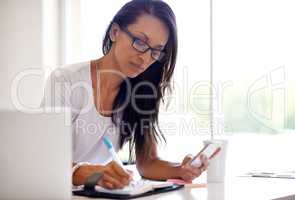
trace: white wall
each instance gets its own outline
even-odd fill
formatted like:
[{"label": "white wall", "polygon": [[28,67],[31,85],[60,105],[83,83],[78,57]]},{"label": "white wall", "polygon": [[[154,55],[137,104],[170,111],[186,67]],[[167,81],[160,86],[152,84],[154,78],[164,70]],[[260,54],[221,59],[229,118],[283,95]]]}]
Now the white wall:
[{"label": "white wall", "polygon": [[[43,76],[43,70],[45,66],[58,64],[59,59],[58,54],[58,27],[58,0],[0,0],[0,75],[0,108],[15,107],[13,102],[17,102],[27,107],[36,107],[39,103],[42,96]],[[15,92],[17,90],[12,89],[12,82],[18,77],[20,81],[18,92],[18,97],[14,96],[11,99],[11,91]],[[20,73],[27,76],[20,77]],[[27,69],[35,69],[30,71]]]}]

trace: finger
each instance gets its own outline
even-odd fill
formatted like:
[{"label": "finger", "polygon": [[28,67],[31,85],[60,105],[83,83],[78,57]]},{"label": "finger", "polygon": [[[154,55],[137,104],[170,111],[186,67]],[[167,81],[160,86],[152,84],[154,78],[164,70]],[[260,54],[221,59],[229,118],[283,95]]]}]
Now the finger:
[{"label": "finger", "polygon": [[[129,184],[129,183],[132,179],[126,176],[130,176],[128,172],[123,169],[120,165],[113,161],[109,163],[106,168],[105,173],[107,173],[111,176],[117,180],[121,182],[121,184],[125,185]],[[127,175],[122,176],[122,172],[119,171],[122,170],[127,173],[125,174]]]},{"label": "finger", "polygon": [[114,185],[112,183],[105,181],[101,180],[98,182],[98,186],[99,185],[104,188],[110,189],[114,189]]},{"label": "finger", "polygon": [[185,175],[181,178],[185,181],[188,182],[192,182],[193,179],[189,176]]},{"label": "finger", "polygon": [[209,161],[207,157],[205,156],[202,156],[201,158],[202,164],[203,165],[199,168],[203,171],[207,169],[209,165]]},{"label": "finger", "polygon": [[112,169],[108,169],[108,170],[104,172],[107,174],[118,181],[119,182],[123,185],[126,186],[124,185],[128,185],[131,180],[123,176],[118,175],[114,170],[115,169],[110,168]]},{"label": "finger", "polygon": [[129,179],[130,175],[128,172],[117,163],[113,161],[112,160],[111,165],[112,169],[114,169],[115,173],[118,175],[126,178]]},{"label": "finger", "polygon": [[187,172],[188,173],[184,173],[182,177],[185,181],[191,181],[195,178],[197,177],[191,173]]},{"label": "finger", "polygon": [[100,179],[97,184],[98,185],[105,188],[109,189],[113,189],[114,187],[115,186],[111,183],[105,180],[101,179]]},{"label": "finger", "polygon": [[105,188],[112,189],[114,189],[115,188],[113,184],[108,182],[105,182],[104,184]]},{"label": "finger", "polygon": [[181,170],[183,171],[181,173],[186,176],[190,178],[188,179],[193,179],[199,176],[200,176],[201,172],[199,168],[195,167],[188,167]]},{"label": "finger", "polygon": [[200,168],[193,167],[195,168],[190,168],[186,170],[191,174],[192,174],[192,176],[196,177],[201,176],[199,175],[203,172],[202,171]]},{"label": "finger", "polygon": [[104,173],[103,180],[103,181],[111,183],[114,187],[115,188],[123,188],[125,184],[123,183],[122,183],[114,177],[111,175],[107,173]]},{"label": "finger", "polygon": [[200,160],[201,158],[202,163],[207,162],[208,162],[208,157],[206,155],[202,154]]},{"label": "finger", "polygon": [[[118,173],[121,173],[117,171],[120,169],[116,168],[116,166],[113,166],[112,169],[114,171],[111,171],[112,174],[111,175],[113,176],[124,185],[128,185],[132,179],[132,177],[127,171],[125,172],[129,175],[127,176],[121,176],[123,175]],[[119,167],[122,169],[120,165]]]},{"label": "finger", "polygon": [[194,175],[194,176],[198,176],[202,173],[201,172],[200,168],[195,166],[189,165],[185,165],[183,168],[184,172],[187,173],[188,172]]},{"label": "finger", "polygon": [[189,155],[186,155],[182,162],[182,166],[186,165],[188,163],[192,160],[193,156],[191,154],[187,154]]},{"label": "finger", "polygon": [[[109,176],[117,181],[115,186],[118,187],[116,186],[121,187],[121,186],[123,187],[129,184],[130,181],[128,179],[117,175],[113,172],[110,174],[108,173]],[[117,184],[118,183],[120,184]]]},{"label": "finger", "polygon": [[109,166],[104,172],[104,174],[106,174],[114,179],[118,181],[122,184],[124,184],[123,181],[123,177],[122,177],[117,174],[116,173],[113,168]]}]

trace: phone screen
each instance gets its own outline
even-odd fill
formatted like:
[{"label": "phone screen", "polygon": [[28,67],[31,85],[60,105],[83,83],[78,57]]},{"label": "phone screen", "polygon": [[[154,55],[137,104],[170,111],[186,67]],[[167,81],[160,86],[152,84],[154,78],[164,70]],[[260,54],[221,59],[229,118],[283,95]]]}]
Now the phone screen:
[{"label": "phone screen", "polygon": [[191,164],[191,165],[200,166],[201,164],[200,155],[202,154],[206,156],[209,160],[213,158],[221,149],[217,144],[211,144],[213,143],[205,145],[203,149],[192,159]]}]

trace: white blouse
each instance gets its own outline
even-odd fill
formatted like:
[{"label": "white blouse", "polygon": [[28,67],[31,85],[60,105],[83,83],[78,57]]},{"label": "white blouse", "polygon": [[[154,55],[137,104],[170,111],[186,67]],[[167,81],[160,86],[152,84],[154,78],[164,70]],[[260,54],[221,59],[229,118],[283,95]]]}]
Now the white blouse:
[{"label": "white blouse", "polygon": [[102,136],[106,136],[112,143],[117,152],[119,149],[119,128],[114,125],[110,117],[102,116],[96,109],[94,102],[90,66],[90,62],[85,62],[81,63],[73,64],[58,68],[52,72],[46,83],[44,90],[44,95],[41,106],[46,107],[59,107],[66,106],[71,108],[71,114],[73,146],[73,162],[89,162],[93,164],[101,164],[103,165],[107,163],[111,160],[111,156],[102,140]]}]

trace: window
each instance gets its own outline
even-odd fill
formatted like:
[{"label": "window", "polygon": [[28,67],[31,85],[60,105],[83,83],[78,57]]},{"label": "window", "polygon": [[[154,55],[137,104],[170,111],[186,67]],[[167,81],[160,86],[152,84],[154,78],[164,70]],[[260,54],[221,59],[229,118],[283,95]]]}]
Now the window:
[{"label": "window", "polygon": [[285,0],[281,1],[275,0],[219,0],[214,2],[213,15],[213,29],[214,47],[213,45],[214,81],[215,85],[223,86],[222,95],[219,99],[216,119],[218,119],[218,115],[224,116],[225,131],[230,132],[250,132],[273,133],[282,132],[283,129],[289,129],[295,127],[294,115],[295,111],[294,96],[294,80],[291,79],[294,72],[295,60],[294,56],[295,50],[295,29],[294,25],[295,17],[294,11],[295,7],[295,2],[291,0]]},{"label": "window", "polygon": [[[214,134],[263,133],[279,133],[286,129],[295,129],[294,82],[291,77],[294,73],[295,61],[294,55],[295,49],[295,28],[293,24],[295,20],[294,8],[295,4],[293,0],[221,0],[211,1],[213,6],[210,12],[210,0],[206,1],[183,2],[172,0],[166,0],[176,14],[178,26],[179,44],[179,51],[176,69],[174,76],[174,84],[175,92],[167,98],[171,100],[167,110],[161,109],[160,120],[161,127],[170,145],[169,154],[164,155],[174,159],[176,155],[182,155],[188,151],[195,152],[195,147],[201,145],[201,141],[195,138],[196,135],[202,135],[209,139],[211,112],[210,102],[212,99],[213,111],[212,123]],[[124,0],[102,1],[92,0],[68,0],[66,37],[65,62],[72,63],[102,57],[102,41],[107,27],[112,18],[120,7],[128,1]],[[210,25],[212,26],[212,60],[213,72],[210,67]],[[186,149],[182,151],[174,148],[179,142],[181,136],[181,142],[186,145]],[[210,24],[210,13],[211,15],[214,23]],[[210,89],[214,92],[210,97]],[[213,85],[211,89],[211,81]]]}]

